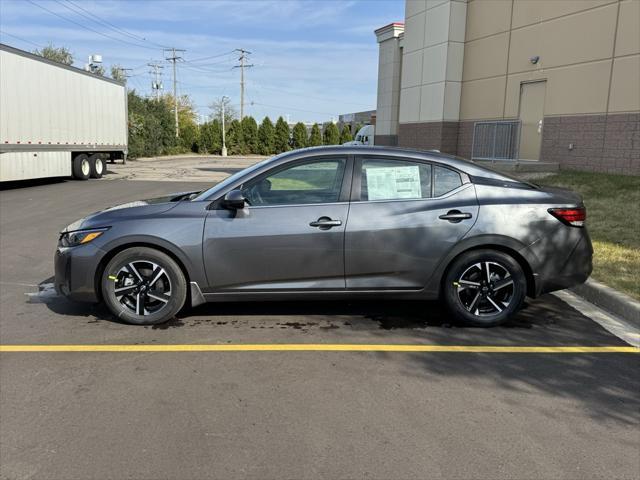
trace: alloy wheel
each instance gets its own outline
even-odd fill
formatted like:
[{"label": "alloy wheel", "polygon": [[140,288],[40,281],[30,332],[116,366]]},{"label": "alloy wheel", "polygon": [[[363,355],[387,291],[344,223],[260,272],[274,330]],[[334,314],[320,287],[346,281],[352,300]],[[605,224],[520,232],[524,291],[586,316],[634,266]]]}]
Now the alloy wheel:
[{"label": "alloy wheel", "polygon": [[508,269],[496,261],[482,261],[469,266],[460,276],[454,284],[457,288],[458,299],[466,310],[470,313],[477,316],[487,316],[499,314],[509,306],[514,294],[514,281]]},{"label": "alloy wheel", "polygon": [[133,313],[144,316],[156,313],[166,306],[171,298],[171,281],[165,269],[153,262],[144,260],[130,262],[122,267],[115,276],[115,283],[114,294],[118,302]]}]

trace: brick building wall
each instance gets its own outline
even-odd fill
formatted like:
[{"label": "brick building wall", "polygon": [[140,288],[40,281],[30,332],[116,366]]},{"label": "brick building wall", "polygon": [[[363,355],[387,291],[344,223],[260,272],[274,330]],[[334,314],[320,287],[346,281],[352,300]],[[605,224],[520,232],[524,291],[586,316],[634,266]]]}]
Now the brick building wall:
[{"label": "brick building wall", "polygon": [[456,154],[458,147],[458,138],[459,122],[443,121],[445,122],[428,122],[399,124],[398,144],[404,147],[429,150],[438,150],[444,153]]},{"label": "brick building wall", "polygon": [[558,162],[561,169],[575,169],[600,172],[635,175],[640,175],[640,113],[563,116],[545,117],[541,153],[541,161]]},{"label": "brick building wall", "polygon": [[[640,175],[640,113],[625,113],[621,114],[582,115],[545,117],[540,160],[548,162],[557,162],[561,169],[569,169],[632,175]],[[433,149],[471,159],[475,121],[462,121],[460,122],[432,122],[400,124],[398,138],[376,136],[376,145],[399,145],[404,147],[428,150]]]},{"label": "brick building wall", "polygon": [[374,140],[375,145],[382,146],[397,146],[398,144],[398,139],[397,135],[375,135]]}]

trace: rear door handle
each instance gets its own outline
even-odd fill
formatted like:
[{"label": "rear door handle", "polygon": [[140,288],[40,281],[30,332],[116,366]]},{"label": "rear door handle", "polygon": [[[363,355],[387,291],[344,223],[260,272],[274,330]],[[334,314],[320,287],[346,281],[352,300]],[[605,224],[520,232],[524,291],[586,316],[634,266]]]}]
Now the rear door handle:
[{"label": "rear door handle", "polygon": [[467,212],[461,212],[458,210],[451,210],[446,214],[440,215],[438,219],[447,220],[452,223],[458,223],[463,220],[472,218],[472,214]]},{"label": "rear door handle", "polygon": [[342,224],[341,220],[333,220],[329,217],[320,217],[318,220],[310,222],[309,225],[312,227],[317,227],[323,230],[329,229],[333,227],[339,226],[343,225]]}]

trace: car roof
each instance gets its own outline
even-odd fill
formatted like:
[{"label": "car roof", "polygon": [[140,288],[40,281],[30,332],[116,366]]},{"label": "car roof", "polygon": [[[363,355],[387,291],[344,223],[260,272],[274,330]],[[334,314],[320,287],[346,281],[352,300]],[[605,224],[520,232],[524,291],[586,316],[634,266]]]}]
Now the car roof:
[{"label": "car roof", "polygon": [[284,152],[255,164],[231,176],[201,193],[195,200],[210,200],[214,196],[234,183],[241,184],[245,178],[259,175],[278,165],[283,165],[289,162],[307,158],[340,155],[378,156],[382,158],[396,157],[400,159],[415,159],[437,163],[454,168],[472,177],[489,179],[504,182],[523,184],[527,183],[496,171],[478,165],[462,158],[446,154],[433,150],[428,151],[394,147],[378,146],[367,146],[336,145],[332,146],[325,146],[311,147]]},{"label": "car roof", "polygon": [[421,160],[425,160],[450,166],[472,176],[503,180],[521,182],[518,179],[475,163],[469,160],[440,152],[436,150],[422,150],[399,147],[383,146],[349,145],[336,145],[334,146],[326,146],[310,147],[291,151],[278,155],[274,158],[282,161],[318,155],[333,155],[342,154],[350,155],[411,158]]}]

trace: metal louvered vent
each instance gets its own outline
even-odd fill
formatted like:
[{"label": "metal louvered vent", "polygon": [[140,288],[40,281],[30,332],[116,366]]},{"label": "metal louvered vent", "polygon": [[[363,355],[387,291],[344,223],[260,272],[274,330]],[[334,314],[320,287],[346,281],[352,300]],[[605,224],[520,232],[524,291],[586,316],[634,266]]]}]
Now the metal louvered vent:
[{"label": "metal louvered vent", "polygon": [[518,158],[519,135],[520,127],[520,121],[484,121],[475,123],[472,150],[472,159],[485,160],[513,160]]}]

